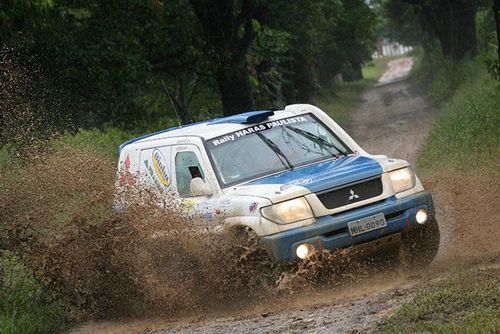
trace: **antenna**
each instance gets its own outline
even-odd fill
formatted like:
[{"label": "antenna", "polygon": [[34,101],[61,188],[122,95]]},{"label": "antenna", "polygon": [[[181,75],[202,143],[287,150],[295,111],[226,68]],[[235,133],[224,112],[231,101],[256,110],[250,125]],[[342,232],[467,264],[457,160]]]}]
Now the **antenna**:
[{"label": "antenna", "polygon": [[162,88],[162,89],[168,97],[170,102],[172,106],[178,122],[178,125],[181,126],[181,121],[178,113],[173,99],[171,95],[169,90],[165,84],[163,80],[161,80]]}]

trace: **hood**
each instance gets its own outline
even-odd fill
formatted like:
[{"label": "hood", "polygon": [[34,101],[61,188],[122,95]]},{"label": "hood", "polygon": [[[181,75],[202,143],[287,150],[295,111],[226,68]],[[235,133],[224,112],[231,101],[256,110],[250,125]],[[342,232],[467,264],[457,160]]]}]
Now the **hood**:
[{"label": "hood", "polygon": [[383,170],[381,165],[373,159],[365,156],[346,156],[339,159],[333,159],[327,160],[301,167],[299,167],[253,181],[246,183],[246,187],[254,185],[279,185],[282,191],[289,187],[298,186],[303,187],[312,192],[317,192],[347,184],[360,180],[382,174]]},{"label": "hood", "polygon": [[266,184],[252,185],[246,184],[239,186],[233,187],[225,190],[225,194],[229,196],[242,196],[256,198],[263,198],[269,200],[273,203],[279,202],[293,198],[303,196],[308,194],[311,192],[309,190],[303,187],[297,186],[282,187],[282,185],[276,184]]}]

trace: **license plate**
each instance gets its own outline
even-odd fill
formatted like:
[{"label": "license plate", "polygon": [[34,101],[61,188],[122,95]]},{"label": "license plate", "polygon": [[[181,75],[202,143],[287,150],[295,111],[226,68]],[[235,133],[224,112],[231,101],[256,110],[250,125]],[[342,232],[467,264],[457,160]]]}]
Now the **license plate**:
[{"label": "license plate", "polygon": [[351,236],[355,236],[374,230],[388,226],[383,213],[381,213],[376,215],[365,218],[356,221],[348,222],[348,226]]}]

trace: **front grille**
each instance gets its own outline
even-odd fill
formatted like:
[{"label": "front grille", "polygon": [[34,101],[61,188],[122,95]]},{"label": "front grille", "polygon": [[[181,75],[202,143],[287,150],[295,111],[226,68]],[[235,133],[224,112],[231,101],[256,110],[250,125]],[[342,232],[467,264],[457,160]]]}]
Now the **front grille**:
[{"label": "front grille", "polygon": [[382,181],[380,177],[344,185],[338,188],[327,190],[317,194],[318,198],[326,208],[333,209],[358,202],[364,200],[381,195],[383,191]]}]

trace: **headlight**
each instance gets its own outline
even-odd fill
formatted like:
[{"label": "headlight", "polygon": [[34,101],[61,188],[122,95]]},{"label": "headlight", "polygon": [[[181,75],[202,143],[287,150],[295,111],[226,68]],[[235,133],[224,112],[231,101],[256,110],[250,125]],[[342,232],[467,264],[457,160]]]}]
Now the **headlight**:
[{"label": "headlight", "polygon": [[288,224],[296,222],[302,220],[308,219],[313,217],[312,211],[306,199],[302,197],[291,200],[283,202],[270,206],[262,208],[261,212],[264,217],[276,223],[281,224]]},{"label": "headlight", "polygon": [[410,166],[405,168],[399,169],[388,173],[392,182],[395,193],[399,193],[412,188],[415,186],[415,176]]}]

